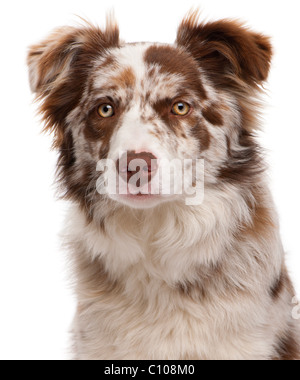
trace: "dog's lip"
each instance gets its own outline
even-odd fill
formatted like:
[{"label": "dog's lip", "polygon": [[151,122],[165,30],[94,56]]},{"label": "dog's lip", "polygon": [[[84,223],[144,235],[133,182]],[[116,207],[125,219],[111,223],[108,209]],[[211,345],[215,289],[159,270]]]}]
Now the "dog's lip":
[{"label": "dog's lip", "polygon": [[160,195],[156,194],[145,194],[140,193],[136,194],[129,194],[121,195],[122,197],[135,200],[139,200],[139,201],[151,199],[160,198]]}]

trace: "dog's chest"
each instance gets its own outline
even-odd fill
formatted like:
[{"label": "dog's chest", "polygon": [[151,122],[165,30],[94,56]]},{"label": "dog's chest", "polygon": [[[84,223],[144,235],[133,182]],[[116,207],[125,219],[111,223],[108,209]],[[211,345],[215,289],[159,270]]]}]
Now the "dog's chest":
[{"label": "dog's chest", "polygon": [[[80,359],[242,359],[258,359],[271,357],[272,337],[264,326],[267,319],[264,299],[258,300],[245,293],[236,291],[233,298],[233,289],[224,290],[224,274],[218,273],[207,275],[204,283],[198,273],[200,258],[208,257],[208,252],[221,252],[221,241],[193,246],[185,233],[163,228],[164,235],[158,235],[158,227],[148,223],[147,233],[143,233],[143,228],[134,229],[127,218],[120,229],[116,230],[117,223],[111,225],[110,233],[114,232],[113,238],[104,237],[96,230],[80,228],[77,237],[81,236],[84,243],[77,256],[81,281],[78,289],[80,308],[75,320],[74,329],[78,355]],[[191,289],[182,289],[182,283],[191,284],[194,278],[198,278],[198,286]],[[216,286],[216,276],[219,276],[219,286]],[[91,258],[86,252],[90,252],[95,259]],[[97,262],[102,264],[96,268]],[[82,230],[88,232],[82,235]]]},{"label": "dog's chest", "polygon": [[[270,345],[267,339],[261,340],[261,331],[253,329],[251,333],[239,323],[247,318],[255,318],[253,308],[247,307],[230,305],[226,308],[221,306],[221,300],[216,297],[215,302],[195,301],[171,289],[156,280],[147,278],[144,282],[128,283],[128,289],[131,293],[130,297],[118,292],[114,294],[104,293],[92,302],[85,311],[77,315],[75,327],[79,335],[80,347],[78,351],[84,353],[84,359],[147,359],[154,360],[164,359],[168,360],[177,359],[209,359],[213,358],[226,359],[253,359],[267,357]],[[237,352],[236,347],[242,349]]]}]

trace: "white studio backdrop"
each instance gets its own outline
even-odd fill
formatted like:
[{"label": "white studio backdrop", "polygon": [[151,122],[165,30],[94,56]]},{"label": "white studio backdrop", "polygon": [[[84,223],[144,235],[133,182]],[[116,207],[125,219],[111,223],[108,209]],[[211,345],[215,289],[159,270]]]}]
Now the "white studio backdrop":
[{"label": "white studio backdrop", "polygon": [[1,50],[0,68],[1,82],[1,141],[1,185],[0,292],[0,359],[68,359],[69,337],[68,333],[76,305],[71,290],[68,274],[66,256],[60,246],[59,233],[63,225],[66,203],[55,199],[54,175],[56,154],[50,151],[51,138],[40,134],[41,127],[29,89],[25,62],[28,45],[38,42],[57,26],[79,22],[78,15],[103,27],[107,11],[114,10],[120,25],[121,37],[128,42],[145,41],[174,42],[178,23],[190,8],[200,6],[203,19],[239,18],[255,29],[272,36],[275,53],[271,74],[267,87],[266,106],[263,122],[264,131],[259,136],[266,150],[270,169],[271,186],[280,216],[283,239],[288,258],[288,265],[300,297],[300,276],[299,227],[300,204],[299,199],[299,143],[300,139],[299,100],[300,79],[299,72],[300,55],[299,50],[298,1],[256,0],[201,0],[197,1],[165,0],[139,1],[125,0],[70,0],[20,1],[2,2],[0,6]]}]

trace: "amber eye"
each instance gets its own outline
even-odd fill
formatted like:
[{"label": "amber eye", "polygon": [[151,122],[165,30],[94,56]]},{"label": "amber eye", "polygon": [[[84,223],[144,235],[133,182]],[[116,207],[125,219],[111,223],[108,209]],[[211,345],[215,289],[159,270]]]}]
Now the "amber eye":
[{"label": "amber eye", "polygon": [[111,105],[107,104],[103,104],[99,106],[97,111],[100,116],[104,118],[108,118],[113,116],[114,114],[114,109]]},{"label": "amber eye", "polygon": [[183,102],[178,102],[174,104],[172,108],[172,113],[179,116],[184,116],[188,114],[190,110],[190,106],[187,103]]}]

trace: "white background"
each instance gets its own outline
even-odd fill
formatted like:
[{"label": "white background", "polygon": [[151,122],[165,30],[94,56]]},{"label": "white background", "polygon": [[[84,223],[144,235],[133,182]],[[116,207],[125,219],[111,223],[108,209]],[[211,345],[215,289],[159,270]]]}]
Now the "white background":
[{"label": "white background", "polygon": [[201,6],[203,19],[239,18],[245,21],[252,27],[273,37],[275,53],[271,75],[267,87],[268,93],[261,140],[268,153],[271,185],[281,219],[282,236],[287,253],[289,267],[300,296],[300,285],[299,218],[300,214],[299,185],[300,100],[299,95],[300,82],[299,69],[299,1],[255,0],[203,0],[199,1],[179,0],[153,0],[149,1],[117,0],[104,1],[96,0],[32,0],[20,1],[2,1],[0,7],[1,22],[0,97],[1,114],[0,165],[1,194],[0,283],[0,359],[63,359],[68,357],[68,331],[74,312],[75,304],[68,278],[65,255],[60,246],[59,233],[67,203],[55,200],[55,189],[53,183],[56,154],[50,151],[51,138],[40,134],[41,127],[33,105],[27,79],[27,71],[25,63],[27,46],[40,40],[53,28],[78,21],[76,14],[104,26],[106,11],[114,8],[121,30],[121,35],[127,42],[140,41],[174,42],[176,35],[176,29],[181,19],[192,6]]}]

